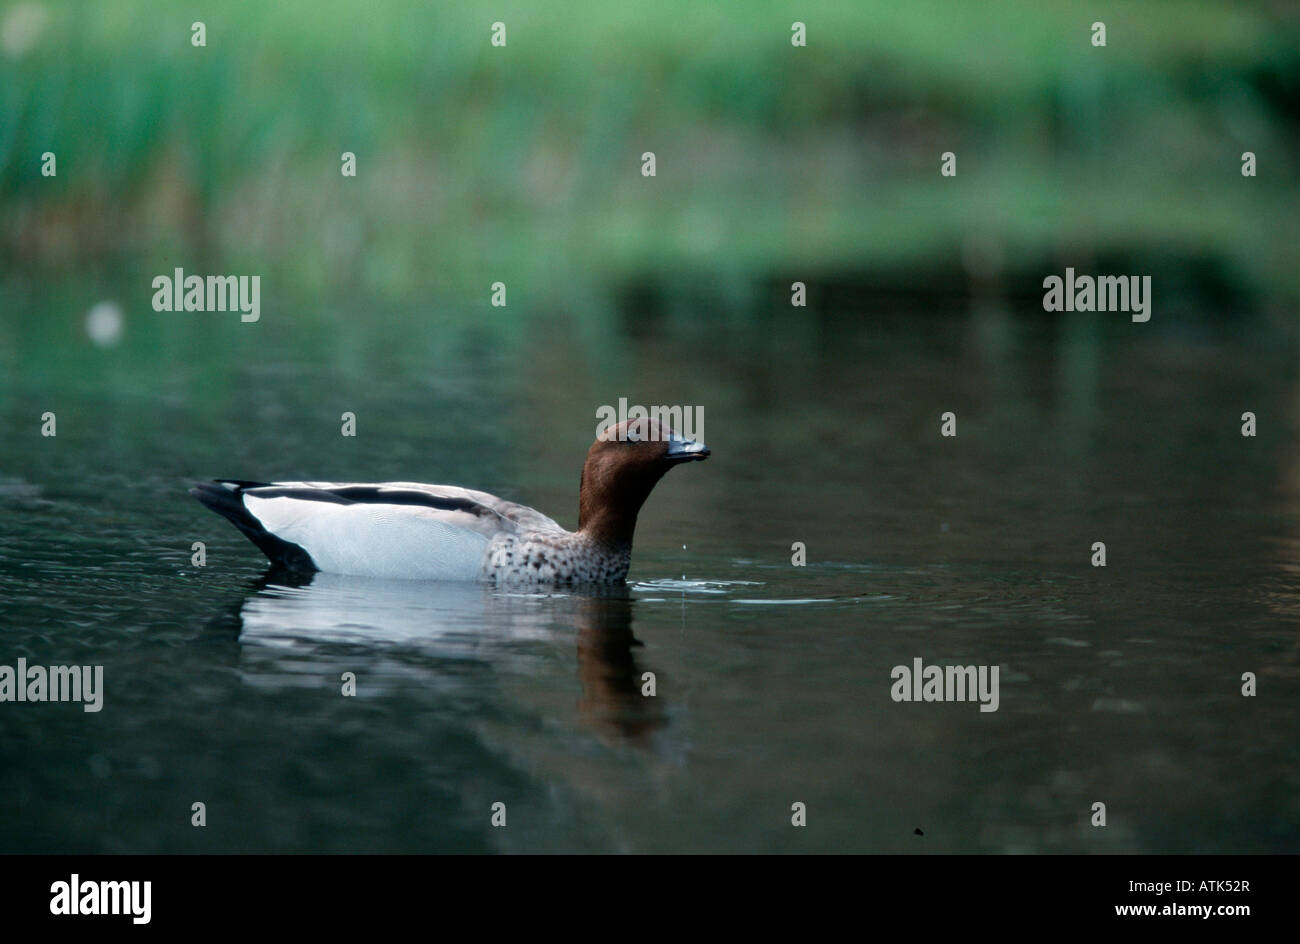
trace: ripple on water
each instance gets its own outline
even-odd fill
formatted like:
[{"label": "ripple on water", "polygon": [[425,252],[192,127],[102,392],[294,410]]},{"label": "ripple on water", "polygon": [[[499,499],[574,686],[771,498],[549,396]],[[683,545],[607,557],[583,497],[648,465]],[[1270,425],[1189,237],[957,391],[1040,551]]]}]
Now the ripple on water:
[{"label": "ripple on water", "polygon": [[737,599],[730,601],[737,604],[752,605],[795,605],[839,602],[831,598],[803,598],[799,599]]},{"label": "ripple on water", "polygon": [[632,583],[632,589],[640,591],[657,592],[670,591],[682,593],[725,595],[734,587],[753,586],[764,586],[765,582],[757,581],[731,580],[694,580],[663,578]]}]

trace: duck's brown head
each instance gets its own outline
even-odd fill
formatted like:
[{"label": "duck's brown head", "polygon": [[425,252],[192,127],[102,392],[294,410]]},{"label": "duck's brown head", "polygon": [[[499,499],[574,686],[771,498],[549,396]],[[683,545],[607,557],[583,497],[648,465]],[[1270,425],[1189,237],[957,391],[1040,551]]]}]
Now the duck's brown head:
[{"label": "duck's brown head", "polygon": [[583,468],[580,490],[579,531],[600,543],[618,550],[630,549],[638,512],[659,479],[676,464],[706,459],[711,452],[702,442],[682,437],[668,426],[653,419],[628,419],[604,430],[590,448]]}]

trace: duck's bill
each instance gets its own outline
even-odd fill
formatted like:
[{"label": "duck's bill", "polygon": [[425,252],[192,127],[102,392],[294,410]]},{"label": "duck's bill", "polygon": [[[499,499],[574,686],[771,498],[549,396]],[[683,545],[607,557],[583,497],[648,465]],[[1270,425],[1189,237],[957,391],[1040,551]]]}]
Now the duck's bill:
[{"label": "duck's bill", "polygon": [[669,461],[674,463],[706,459],[710,454],[710,450],[705,444],[696,440],[686,439],[674,434],[668,439],[668,448],[665,458]]}]

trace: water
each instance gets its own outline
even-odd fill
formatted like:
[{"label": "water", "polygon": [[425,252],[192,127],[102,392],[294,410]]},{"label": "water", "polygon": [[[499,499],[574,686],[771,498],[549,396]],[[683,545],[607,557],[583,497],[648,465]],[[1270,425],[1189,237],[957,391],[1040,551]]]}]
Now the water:
[{"label": "water", "polygon": [[[428,308],[287,313],[269,302],[257,327],[215,315],[157,315],[112,284],[70,302],[14,291],[0,335],[0,634],[0,663],[103,664],[105,708],[92,715],[71,704],[0,704],[0,852],[396,851],[1087,852],[1295,851],[1300,809],[1298,742],[1300,515],[1294,346],[1265,323],[1156,316],[1148,325],[977,308],[940,314],[886,309],[731,317],[664,306],[632,324],[543,313],[495,327]],[[635,402],[703,404],[711,460],[671,471],[643,511],[629,587],[603,594],[498,592],[487,588],[270,573],[254,547],[185,494],[190,480],[219,477],[453,482],[493,491],[575,524],[577,476],[599,404]],[[1000,665],[1000,706],[893,703],[890,670],[918,656],[928,664]],[[79,317],[101,294],[126,300],[127,329],[116,347],[87,341]],[[339,436],[341,412],[357,413],[357,438]],[[958,436],[939,437],[940,414],[955,412]],[[1257,413],[1258,437],[1239,435],[1244,410]],[[58,436],[39,436],[42,412],[56,412]],[[1258,697],[1241,696],[1241,673],[1257,674]],[[1089,566],[1094,541],[1106,542],[1107,567]],[[191,566],[192,542],[206,542],[207,567]],[[1106,803],[1107,827],[1090,826],[1093,803]],[[794,802],[807,804],[807,827],[790,825]],[[194,802],[206,803],[207,827],[190,825]],[[807,566],[791,566],[793,542],[807,545]],[[506,804],[507,827],[490,825],[493,803]],[[356,697],[342,696],[344,673],[355,673]]]}]

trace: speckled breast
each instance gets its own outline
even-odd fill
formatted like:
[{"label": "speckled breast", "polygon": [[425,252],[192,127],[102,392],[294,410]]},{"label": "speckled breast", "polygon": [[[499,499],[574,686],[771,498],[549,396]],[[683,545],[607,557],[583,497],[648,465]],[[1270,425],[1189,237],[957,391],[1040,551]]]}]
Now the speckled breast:
[{"label": "speckled breast", "polygon": [[520,535],[500,535],[490,543],[484,562],[484,575],[488,580],[506,585],[569,584],[597,583],[602,584],[618,583],[626,578],[630,561],[630,553],[612,553],[596,546],[575,534],[534,534]]}]

